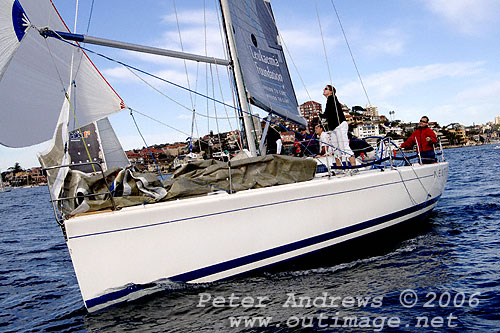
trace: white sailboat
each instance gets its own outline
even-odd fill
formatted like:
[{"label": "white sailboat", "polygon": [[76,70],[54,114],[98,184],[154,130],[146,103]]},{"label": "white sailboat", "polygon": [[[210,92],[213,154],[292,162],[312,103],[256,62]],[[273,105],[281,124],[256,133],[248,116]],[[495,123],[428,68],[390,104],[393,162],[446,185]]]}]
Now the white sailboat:
[{"label": "white sailboat", "polygon": [[[442,161],[432,164],[414,164],[381,168],[364,167],[356,176],[340,177],[318,174],[311,179],[299,182],[237,191],[229,190],[183,199],[73,216],[60,220],[85,305],[90,312],[136,297],[155,288],[153,282],[164,279],[192,283],[212,282],[281,262],[393,226],[424,215],[435,207],[443,191],[448,176],[448,162]],[[0,0],[0,41],[3,52],[0,58],[0,93],[2,114],[16,110],[12,127],[0,124],[0,143],[9,146],[26,146],[53,138],[54,145],[41,159],[49,171],[50,192],[53,200],[62,200],[61,195],[71,158],[65,144],[70,141],[68,126],[70,116],[78,119],[80,128],[121,110],[125,104],[81,50],[59,39],[67,38],[104,45],[119,44],[111,41],[70,34],[50,1],[32,0]],[[268,0],[236,1],[222,0],[221,6],[230,54],[229,60],[182,54],[158,49],[146,51],[233,66],[248,140],[247,147],[253,157],[257,154],[248,102],[291,121],[302,123],[284,59]],[[12,92],[28,85],[36,91],[28,99],[20,100]],[[26,119],[37,124],[37,132],[20,138],[19,132],[31,125]],[[72,95],[74,73],[78,73],[78,95]],[[121,43],[118,47],[138,50],[147,48]],[[249,8],[253,14],[251,24],[246,24]],[[78,114],[72,114],[72,104],[79,104]],[[54,66],[39,66],[40,63],[58,64]],[[231,187],[231,168],[229,164],[229,183]],[[263,33],[273,37],[261,39]],[[56,38],[43,38],[41,33]],[[270,87],[277,87],[277,96]],[[51,30],[41,31],[46,25]]]}]

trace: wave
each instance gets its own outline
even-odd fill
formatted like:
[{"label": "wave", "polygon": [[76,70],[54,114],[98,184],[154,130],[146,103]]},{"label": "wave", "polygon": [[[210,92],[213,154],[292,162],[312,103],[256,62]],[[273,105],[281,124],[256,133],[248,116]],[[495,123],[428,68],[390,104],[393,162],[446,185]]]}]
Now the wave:
[{"label": "wave", "polygon": [[401,246],[401,247],[387,254],[360,259],[345,263],[342,263],[334,266],[328,267],[315,268],[303,270],[272,273],[264,273],[271,277],[294,277],[305,276],[315,274],[329,274],[354,268],[363,265],[386,260],[402,254],[411,253],[415,251],[419,246],[419,242],[426,236],[419,236],[406,241]]}]

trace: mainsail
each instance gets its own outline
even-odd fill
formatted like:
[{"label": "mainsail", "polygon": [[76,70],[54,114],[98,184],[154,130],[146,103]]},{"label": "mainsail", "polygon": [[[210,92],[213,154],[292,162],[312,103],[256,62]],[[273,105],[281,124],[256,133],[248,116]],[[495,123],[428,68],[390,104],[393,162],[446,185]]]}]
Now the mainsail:
[{"label": "mainsail", "polygon": [[269,1],[265,0],[231,0],[228,1],[235,38],[238,57],[246,90],[247,90],[251,103],[269,112],[275,113],[285,119],[306,126],[306,120],[299,114],[297,101],[287,66]]},{"label": "mainsail", "polygon": [[[67,43],[51,38],[42,38],[36,28],[48,26],[58,31],[69,31],[50,0],[0,0],[0,29],[2,37],[0,41],[0,115],[0,144],[11,147],[25,147],[52,139],[68,87],[72,85],[75,93],[71,98],[71,105],[79,126],[84,126],[107,116],[124,108],[124,102],[109,85],[84,52]],[[73,78],[69,78],[72,69]],[[71,56],[75,53],[73,63]],[[26,128],[33,129],[26,132]]]}]

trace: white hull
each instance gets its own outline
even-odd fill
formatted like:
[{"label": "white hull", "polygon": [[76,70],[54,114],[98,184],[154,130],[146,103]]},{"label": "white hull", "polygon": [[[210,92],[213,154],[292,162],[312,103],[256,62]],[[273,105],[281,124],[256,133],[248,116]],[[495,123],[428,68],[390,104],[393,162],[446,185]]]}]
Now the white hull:
[{"label": "white hull", "polygon": [[215,281],[302,255],[397,224],[432,210],[443,191],[448,176],[448,162],[400,168],[396,170],[368,170],[355,176],[322,178],[300,183],[244,191],[229,195],[225,193],[194,198],[126,208],[116,211],[76,217],[66,221],[67,242],[84,301],[89,311],[94,311],[121,300],[133,290],[120,290],[131,284],[140,285],[167,278],[176,281],[195,283]]}]

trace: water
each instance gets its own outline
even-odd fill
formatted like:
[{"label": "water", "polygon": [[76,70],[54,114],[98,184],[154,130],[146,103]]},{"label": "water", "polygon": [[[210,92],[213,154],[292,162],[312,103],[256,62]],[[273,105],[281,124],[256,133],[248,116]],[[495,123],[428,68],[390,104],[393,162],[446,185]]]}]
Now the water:
[{"label": "water", "polygon": [[[356,245],[361,251],[353,251],[353,247],[342,247],[311,262],[302,262],[275,270],[209,284],[194,286],[164,283],[164,290],[154,295],[95,314],[88,314],[84,307],[64,240],[54,219],[47,188],[16,189],[0,195],[0,332],[45,331],[115,332],[119,331],[170,332],[230,330],[230,319],[269,317],[269,328],[244,328],[244,321],[232,331],[329,331],[390,330],[461,331],[465,330],[497,331],[500,327],[500,208],[499,151],[487,146],[445,150],[445,155],[450,163],[449,179],[444,195],[427,221],[416,228],[394,231],[389,235]],[[358,304],[358,299],[366,301],[366,305]]]}]

